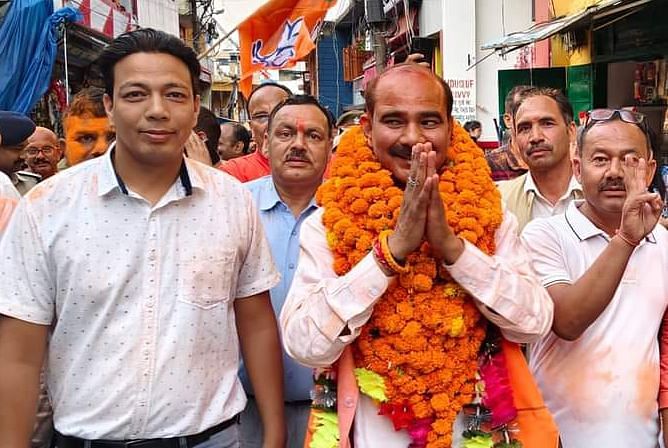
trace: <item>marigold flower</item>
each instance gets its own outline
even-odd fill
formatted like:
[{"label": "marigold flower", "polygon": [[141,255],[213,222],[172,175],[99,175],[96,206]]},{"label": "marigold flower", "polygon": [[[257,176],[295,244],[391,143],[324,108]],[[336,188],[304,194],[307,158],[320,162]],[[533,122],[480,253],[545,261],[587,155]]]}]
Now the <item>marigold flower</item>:
[{"label": "marigold flower", "polygon": [[[399,281],[391,285],[375,307],[372,315],[353,345],[355,365],[371,370],[384,378],[389,409],[400,409],[408,403],[416,419],[434,419],[427,439],[429,448],[450,447],[453,422],[462,405],[471,401],[474,392],[479,348],[485,336],[485,322],[467,293],[454,282],[445,268],[433,257],[426,242],[406,260],[410,272],[399,276]],[[403,191],[395,185],[390,172],[381,168],[360,127],[352,127],[341,139],[337,156],[332,164],[330,179],[319,188],[315,198],[325,209],[322,220],[327,232],[327,241],[334,254],[334,269],[337,275],[344,275],[368,253],[375,239],[381,231],[395,226],[403,199]],[[455,234],[470,241],[486,253],[494,253],[495,233],[503,219],[500,195],[490,177],[490,172],[481,150],[473,143],[460,125],[455,122],[451,144],[447,151],[449,161],[440,174],[439,191],[445,208],[448,222]]]}]

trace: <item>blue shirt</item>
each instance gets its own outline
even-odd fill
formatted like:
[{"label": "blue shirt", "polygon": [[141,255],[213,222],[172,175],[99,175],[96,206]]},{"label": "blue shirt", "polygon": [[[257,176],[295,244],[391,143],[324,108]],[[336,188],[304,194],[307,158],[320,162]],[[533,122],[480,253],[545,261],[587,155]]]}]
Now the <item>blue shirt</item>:
[{"label": "blue shirt", "polygon": [[[299,237],[301,225],[307,217],[317,209],[313,199],[297,219],[290,209],[281,199],[276,189],[271,176],[266,176],[259,179],[243,184],[252,194],[256,206],[258,210],[277,270],[281,273],[281,281],[270,290],[271,302],[277,317],[279,316],[292,282],[299,258]],[[309,400],[313,382],[313,369],[300,365],[284,352],[283,356],[284,378],[284,397],[286,402]],[[248,375],[242,365],[240,372],[241,380],[247,393],[253,395]]]}]

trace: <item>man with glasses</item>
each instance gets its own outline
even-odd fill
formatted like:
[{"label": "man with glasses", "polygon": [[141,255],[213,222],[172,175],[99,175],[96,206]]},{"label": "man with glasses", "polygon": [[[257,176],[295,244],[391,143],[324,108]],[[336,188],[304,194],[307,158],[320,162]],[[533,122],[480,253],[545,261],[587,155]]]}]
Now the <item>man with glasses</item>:
[{"label": "man with glasses", "polygon": [[41,127],[37,127],[34,133],[29,137],[27,145],[24,151],[24,158],[26,163],[32,172],[40,175],[42,179],[46,179],[57,173],[58,169],[58,164],[62,156],[62,150],[59,143],[58,138],[54,132],[47,128]]},{"label": "man with glasses", "polygon": [[248,101],[248,109],[252,138],[256,145],[256,151],[246,156],[226,161],[219,165],[220,169],[236,178],[242,182],[247,182],[270,174],[271,170],[264,145],[264,140],[268,122],[269,116],[274,107],[293,94],[289,89],[279,84],[273,83],[266,83],[260,85],[251,92]]},{"label": "man with glasses", "polygon": [[663,207],[659,194],[646,191],[657,166],[651,151],[644,115],[624,110],[599,109],[591,112],[588,122],[578,137],[577,151],[573,162],[574,174],[582,186],[584,200],[572,202],[564,215],[535,220],[528,224],[521,237],[531,253],[533,265],[554,302],[554,320],[551,332],[531,349],[530,364],[548,406],[557,420],[564,446],[570,448],[613,447],[654,448],[658,446],[659,428],[657,397],[659,393],[659,356],[658,333],[668,301],[668,279],[665,274],[668,269],[668,233],[658,222]]}]

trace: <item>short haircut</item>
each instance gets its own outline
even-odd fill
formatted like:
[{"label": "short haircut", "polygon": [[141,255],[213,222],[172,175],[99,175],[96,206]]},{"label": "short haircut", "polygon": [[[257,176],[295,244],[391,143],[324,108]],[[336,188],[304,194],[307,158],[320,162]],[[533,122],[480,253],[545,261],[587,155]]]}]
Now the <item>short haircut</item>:
[{"label": "short haircut", "polygon": [[330,139],[332,136],[332,129],[333,125],[332,114],[311,95],[295,95],[290,97],[289,97],[274,107],[269,116],[267,131],[271,130],[273,121],[276,114],[283,108],[289,106],[310,105],[318,108],[326,118],[327,126],[327,134]]},{"label": "short haircut", "polygon": [[63,121],[72,116],[92,118],[106,118],[107,116],[103,101],[104,89],[91,86],[83,89],[74,95],[69,106],[63,116]]},{"label": "short haircut", "polygon": [[470,132],[476,129],[481,129],[482,127],[480,121],[474,120],[470,120],[472,121],[467,121],[463,126],[464,129],[468,132]]},{"label": "short haircut", "polygon": [[382,73],[374,78],[368,83],[364,92],[365,104],[366,111],[372,118],[374,113],[376,100],[376,90],[381,80],[390,74],[403,71],[423,74],[427,75],[437,82],[442,87],[445,99],[445,105],[447,118],[452,117],[453,101],[453,96],[450,88],[444,80],[435,74],[429,69],[421,65],[413,63],[402,63],[393,66],[387,69]]},{"label": "short haircut", "polygon": [[517,85],[512,88],[507,94],[505,98],[504,109],[504,113],[512,114],[518,95],[524,91],[532,88],[531,86],[523,85]]},{"label": "short haircut", "polygon": [[217,150],[218,143],[221,132],[217,117],[208,108],[201,106],[199,112],[197,122],[193,130],[204,132],[207,138],[206,145],[208,151],[213,165],[215,165],[221,160]]},{"label": "short haircut", "polygon": [[141,29],[121,34],[103,49],[97,60],[104,80],[106,93],[111,97],[113,96],[114,80],[114,68],[117,63],[126,57],[136,53],[161,53],[168,54],[182,61],[190,71],[193,95],[197,95],[199,91],[200,64],[194,51],[178,38],[165,32],[149,28]]},{"label": "short haircut", "polygon": [[514,105],[512,111],[513,122],[515,123],[515,128],[517,124],[515,120],[518,111],[521,106],[527,99],[540,96],[545,96],[550,98],[556,102],[566,125],[568,125],[573,122],[574,114],[572,106],[570,102],[560,89],[545,87],[531,87],[531,88],[523,90],[520,94],[518,101]]},{"label": "short haircut", "polygon": [[249,131],[242,125],[238,123],[230,122],[222,123],[222,125],[227,126],[231,126],[233,130],[233,134],[235,143],[242,141],[244,145],[242,151],[244,154],[248,154],[250,149],[250,144],[251,136]]},{"label": "short haircut", "polygon": [[360,110],[351,110],[353,111],[348,111],[339,116],[338,120],[336,122],[337,127],[347,126],[351,125],[358,124],[360,118],[364,112]]},{"label": "short haircut", "polygon": [[[597,121],[588,126],[584,125],[578,127],[576,139],[576,152],[578,156],[582,156],[585,139],[589,131],[599,123],[611,122],[616,120],[623,121],[619,115],[615,114],[611,119],[607,120]],[[646,137],[648,154],[652,158],[660,150],[661,146],[659,142],[657,134],[648,126],[644,128],[642,125],[637,125]]]},{"label": "short haircut", "polygon": [[250,104],[251,100],[256,93],[261,90],[268,87],[273,87],[278,88],[284,91],[289,97],[293,95],[292,91],[287,87],[282,85],[275,82],[266,82],[261,84],[253,89],[249,95],[246,105],[246,111],[249,115],[248,107]]}]

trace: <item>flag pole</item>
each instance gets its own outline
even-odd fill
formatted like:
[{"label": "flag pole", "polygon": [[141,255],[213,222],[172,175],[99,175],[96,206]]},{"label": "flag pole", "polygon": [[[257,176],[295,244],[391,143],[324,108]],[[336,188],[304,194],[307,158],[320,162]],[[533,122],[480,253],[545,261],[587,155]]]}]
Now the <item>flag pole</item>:
[{"label": "flag pole", "polygon": [[232,34],[238,30],[238,26],[233,28],[233,29],[217,40],[211,45],[210,45],[208,49],[198,55],[198,60],[200,60],[204,58],[216,48],[223,42],[229,38]]}]

